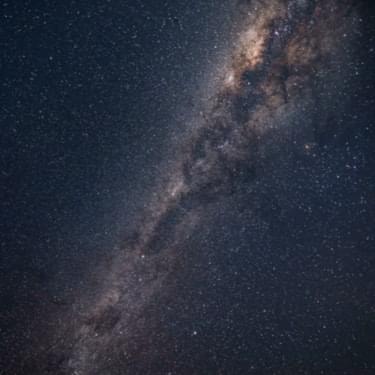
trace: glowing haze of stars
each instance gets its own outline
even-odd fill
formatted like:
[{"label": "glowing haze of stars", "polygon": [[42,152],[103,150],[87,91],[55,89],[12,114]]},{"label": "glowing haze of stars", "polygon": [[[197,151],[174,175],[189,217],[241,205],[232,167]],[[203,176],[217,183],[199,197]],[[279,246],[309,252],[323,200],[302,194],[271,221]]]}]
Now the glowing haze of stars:
[{"label": "glowing haze of stars", "polygon": [[[292,149],[302,158],[314,157],[320,139],[340,124],[329,119],[339,117],[346,105],[348,80],[350,81],[350,63],[355,52],[353,48],[360,26],[359,15],[351,2],[334,0],[310,1],[263,0],[259,1],[240,2],[241,13],[234,26],[232,47],[219,64],[218,73],[209,84],[213,88],[205,101],[205,107],[182,135],[173,161],[166,165],[160,184],[154,189],[134,230],[126,236],[121,249],[113,260],[113,265],[96,276],[102,282],[88,302],[82,318],[72,313],[69,319],[63,318],[61,327],[53,335],[65,338],[52,350],[65,355],[59,365],[64,373],[81,375],[155,373],[155,363],[167,363],[173,373],[202,373],[189,370],[189,363],[182,371],[170,347],[179,345],[160,328],[168,325],[162,318],[168,315],[168,304],[184,290],[191,274],[204,275],[204,270],[189,270],[194,258],[208,256],[209,251],[204,238],[205,229],[215,214],[225,216],[224,200],[250,206],[247,216],[259,236],[270,228],[265,221],[258,218],[259,203],[257,195],[271,188],[265,182],[284,168],[286,151]],[[200,337],[199,324],[195,322],[189,330],[190,338]],[[185,314],[181,306],[181,318]]]}]

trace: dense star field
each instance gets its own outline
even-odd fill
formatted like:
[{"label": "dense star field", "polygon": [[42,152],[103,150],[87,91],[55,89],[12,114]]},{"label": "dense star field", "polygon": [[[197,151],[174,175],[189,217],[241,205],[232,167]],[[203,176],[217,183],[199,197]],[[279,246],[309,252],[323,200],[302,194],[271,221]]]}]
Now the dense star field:
[{"label": "dense star field", "polygon": [[267,0],[129,1],[110,0],[93,2],[2,2],[2,91],[1,95],[2,151],[0,294],[0,374],[149,375],[264,374],[375,374],[375,64],[375,7],[371,1],[337,0]]}]

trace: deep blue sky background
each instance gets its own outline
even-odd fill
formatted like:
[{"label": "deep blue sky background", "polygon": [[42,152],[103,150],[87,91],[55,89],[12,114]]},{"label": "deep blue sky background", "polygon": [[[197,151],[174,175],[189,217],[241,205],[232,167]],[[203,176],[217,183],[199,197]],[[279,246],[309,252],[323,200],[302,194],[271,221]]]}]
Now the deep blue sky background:
[{"label": "deep blue sky background", "polygon": [[[69,291],[80,279],[88,265],[102,259],[103,253],[117,242],[124,228],[158,174],[156,166],[163,156],[160,149],[169,133],[178,132],[181,118],[177,113],[193,111],[196,92],[217,45],[222,44],[221,23],[225,29],[228,15],[222,1],[194,1],[194,9],[191,1],[30,1],[1,1],[0,44],[1,58],[0,121],[0,357],[7,358],[33,333],[33,313],[40,310],[41,304],[58,308],[70,305]],[[224,310],[237,317],[243,313],[232,309],[243,297],[241,286],[230,284],[232,269],[237,269],[255,285],[264,285],[267,303],[272,307],[277,300],[277,280],[283,280],[283,271],[277,272],[273,282],[266,272],[273,266],[289,270],[292,277],[287,280],[293,291],[295,270],[305,270],[306,264],[318,268],[311,289],[316,291],[331,267],[341,277],[335,255],[330,255],[328,248],[319,248],[319,232],[328,213],[334,218],[333,227],[342,230],[332,241],[347,252],[342,254],[344,284],[349,285],[355,280],[358,292],[372,286],[371,272],[360,274],[374,266],[374,238],[369,224],[374,222],[374,201],[369,198],[374,190],[374,60],[373,5],[366,3],[367,31],[357,49],[357,60],[363,62],[344,130],[334,140],[333,134],[325,134],[329,152],[322,151],[315,165],[304,159],[295,161],[295,170],[289,169],[292,181],[286,188],[274,188],[284,197],[301,198],[301,202],[293,201],[289,207],[290,220],[281,223],[276,219],[273,202],[261,212],[275,224],[274,237],[256,252],[238,260],[236,254],[221,253],[214,245],[206,254],[218,256],[222,266],[203,279],[205,286],[222,278],[224,286],[207,288],[207,300],[220,300],[223,290],[228,298],[218,310],[216,304],[203,324],[212,335],[190,349],[195,356],[203,356],[210,342],[220,343],[222,332],[216,324]],[[358,363],[367,362],[372,364],[374,321],[370,297],[366,296],[366,320],[352,326],[360,330],[356,350]],[[238,235],[239,222],[228,236],[228,242],[244,248],[254,239]],[[298,248],[291,246],[285,262],[281,253],[288,245],[283,239],[301,243],[312,252],[299,255]],[[313,185],[320,177],[321,185],[333,186],[322,202]],[[248,326],[235,319],[234,328],[252,341]],[[359,173],[341,167],[354,156],[358,157]],[[243,356],[248,347],[237,352],[228,333],[228,354]],[[264,203],[274,194],[271,179],[270,190],[259,191],[259,199]],[[352,352],[345,359],[336,359],[342,368],[353,362]],[[353,181],[359,181],[367,200],[361,203],[361,191],[352,186]],[[312,206],[321,208],[308,217],[308,198]],[[226,224],[239,218],[228,209]],[[282,169],[276,168],[279,180],[288,181]],[[346,183],[336,185],[336,174],[341,174]],[[181,316],[177,302],[171,318]],[[252,266],[259,271],[253,279],[248,274]],[[305,301],[296,293],[289,303]],[[260,313],[259,328],[268,322]],[[346,327],[356,311],[348,311]],[[196,323],[188,318],[187,326],[196,329]],[[332,286],[332,297],[340,292]],[[287,314],[279,315],[289,324]],[[181,301],[191,298],[181,293]],[[351,243],[358,245],[352,253]],[[197,305],[192,297],[191,309]],[[308,326],[308,316],[302,315]]]}]

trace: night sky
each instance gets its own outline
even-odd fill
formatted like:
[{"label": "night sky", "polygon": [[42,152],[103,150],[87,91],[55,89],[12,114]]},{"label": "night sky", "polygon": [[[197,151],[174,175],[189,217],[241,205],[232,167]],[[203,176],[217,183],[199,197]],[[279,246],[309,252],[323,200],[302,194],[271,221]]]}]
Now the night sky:
[{"label": "night sky", "polygon": [[370,0],[188,0],[0,1],[1,88],[0,93],[0,374],[122,375],[291,374],[375,374],[375,7]]}]

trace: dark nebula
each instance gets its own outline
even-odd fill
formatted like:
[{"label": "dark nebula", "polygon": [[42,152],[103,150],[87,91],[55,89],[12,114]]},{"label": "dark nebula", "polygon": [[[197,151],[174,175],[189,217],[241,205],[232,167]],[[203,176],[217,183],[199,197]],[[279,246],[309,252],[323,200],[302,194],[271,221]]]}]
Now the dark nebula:
[{"label": "dark nebula", "polygon": [[44,331],[43,339],[37,335],[11,373],[92,375],[133,374],[370,374],[375,371],[375,338],[374,155],[373,39],[371,8],[366,2],[330,0],[255,0],[233,2],[232,26],[218,60],[207,64],[210,72],[192,93],[198,109],[192,109],[187,124],[168,141],[169,151],[160,157],[154,184],[143,197],[139,209],[109,259],[92,268],[90,281],[77,289],[72,307],[58,308],[40,324]]}]

